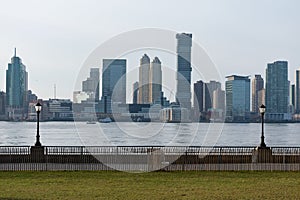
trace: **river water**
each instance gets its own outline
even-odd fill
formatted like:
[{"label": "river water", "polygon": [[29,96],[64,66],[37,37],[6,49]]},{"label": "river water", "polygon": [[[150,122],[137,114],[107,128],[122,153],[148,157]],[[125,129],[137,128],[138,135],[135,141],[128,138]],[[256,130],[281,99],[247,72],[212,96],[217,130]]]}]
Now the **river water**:
[{"label": "river water", "polygon": [[[200,123],[174,124],[162,123],[132,123],[128,122],[112,123],[104,123],[88,124],[84,122],[41,122],[40,126],[41,144],[49,146],[73,146],[86,145],[90,146],[97,145],[103,146],[120,145],[177,145],[181,146],[194,145],[201,145],[210,146],[214,145],[235,146],[256,146],[260,143],[261,129],[261,124],[250,123],[240,124],[232,123],[228,124],[214,123],[216,124]],[[11,145],[32,145],[35,143],[36,129],[36,122],[0,122],[0,146]],[[265,141],[268,146],[300,146],[300,124],[295,123],[293,124],[265,124]]]}]

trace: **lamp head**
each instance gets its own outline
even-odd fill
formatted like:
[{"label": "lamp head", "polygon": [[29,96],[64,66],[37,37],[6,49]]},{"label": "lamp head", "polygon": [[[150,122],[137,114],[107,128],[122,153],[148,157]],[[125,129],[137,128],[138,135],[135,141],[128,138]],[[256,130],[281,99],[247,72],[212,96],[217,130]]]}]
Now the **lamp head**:
[{"label": "lamp head", "polygon": [[264,114],[266,109],[265,105],[262,104],[259,108],[259,112],[262,114]]},{"label": "lamp head", "polygon": [[36,112],[40,112],[42,108],[42,105],[38,102],[35,106],[35,108]]}]

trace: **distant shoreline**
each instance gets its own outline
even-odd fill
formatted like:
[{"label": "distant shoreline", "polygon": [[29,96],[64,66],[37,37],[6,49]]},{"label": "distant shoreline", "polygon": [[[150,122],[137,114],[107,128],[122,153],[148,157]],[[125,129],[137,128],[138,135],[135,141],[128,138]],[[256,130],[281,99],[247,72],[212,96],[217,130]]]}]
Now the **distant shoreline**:
[{"label": "distant shoreline", "polygon": [[[201,123],[205,124],[214,123],[219,124],[223,123],[230,124],[259,124],[262,122],[224,122],[226,121],[222,122],[218,121],[219,122],[208,122],[204,121],[198,122],[165,122],[155,121],[151,122],[151,121],[144,122],[126,121],[116,121],[119,123],[126,122],[143,123],[175,123],[173,124],[180,123]],[[300,121],[268,121],[263,123],[267,124],[289,124],[300,123]],[[48,120],[46,121],[39,121],[42,122],[87,122],[87,120]],[[16,123],[21,122],[35,122],[37,121],[27,120],[20,121],[8,120],[0,120],[0,122],[12,122]],[[110,122],[113,123],[115,122]]]}]

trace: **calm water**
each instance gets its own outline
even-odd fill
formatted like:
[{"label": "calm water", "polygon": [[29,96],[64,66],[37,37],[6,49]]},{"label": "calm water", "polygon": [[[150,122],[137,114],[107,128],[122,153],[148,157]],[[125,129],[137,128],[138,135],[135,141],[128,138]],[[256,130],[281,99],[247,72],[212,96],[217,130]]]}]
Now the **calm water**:
[{"label": "calm water", "polygon": [[[43,145],[63,145],[67,146],[78,145],[230,145],[235,146],[244,145],[255,146],[260,143],[261,128],[260,124],[213,124],[201,123],[179,124],[147,123],[130,123],[124,122],[120,123],[96,124],[87,124],[84,122],[41,122],[40,129],[41,141]],[[0,122],[0,145],[33,145],[35,141],[36,129],[36,123],[32,122]],[[300,146],[300,124],[265,124],[265,130],[266,144],[272,146]]]}]

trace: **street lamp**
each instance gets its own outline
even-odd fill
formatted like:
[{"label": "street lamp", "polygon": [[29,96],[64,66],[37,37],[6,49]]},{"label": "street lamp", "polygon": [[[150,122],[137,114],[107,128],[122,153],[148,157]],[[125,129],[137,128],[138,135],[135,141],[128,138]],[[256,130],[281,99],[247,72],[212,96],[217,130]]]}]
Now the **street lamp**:
[{"label": "street lamp", "polygon": [[41,146],[40,140],[39,129],[39,115],[41,111],[42,107],[42,106],[39,102],[35,105],[35,109],[37,113],[37,130],[36,141],[35,146]]},{"label": "street lamp", "polygon": [[266,108],[265,105],[262,104],[259,108],[259,113],[260,111],[261,117],[262,129],[261,142],[260,147],[262,148],[266,148],[266,145],[264,141],[264,116]]}]

